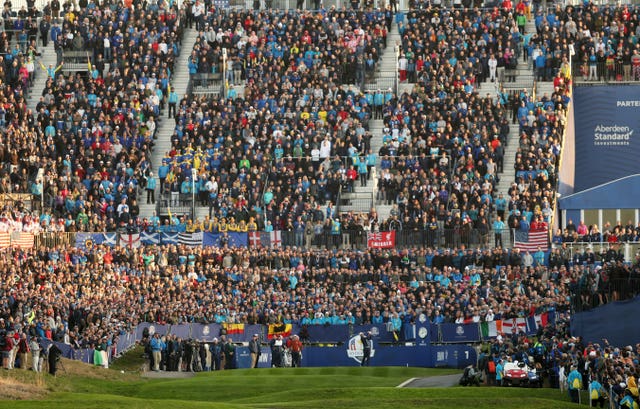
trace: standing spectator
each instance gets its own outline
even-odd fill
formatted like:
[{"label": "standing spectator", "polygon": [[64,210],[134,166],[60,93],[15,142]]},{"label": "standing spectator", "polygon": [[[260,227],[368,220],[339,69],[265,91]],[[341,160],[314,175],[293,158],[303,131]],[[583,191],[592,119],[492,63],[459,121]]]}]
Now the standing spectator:
[{"label": "standing spectator", "polygon": [[277,335],[276,337],[272,339],[271,343],[272,361],[272,367],[283,367],[284,349],[285,346],[281,335]]},{"label": "standing spectator", "polygon": [[496,373],[496,382],[498,386],[502,386],[503,384],[504,368],[504,364],[503,359],[499,359],[495,369]]},{"label": "standing spectator", "polygon": [[579,394],[582,387],[582,375],[578,371],[576,365],[571,365],[571,371],[568,376],[567,379],[569,395],[573,403],[579,403]]},{"label": "standing spectator", "polygon": [[155,191],[157,182],[153,174],[153,172],[149,172],[149,174],[146,179],[147,180],[146,184],[147,198],[147,204],[155,204]]},{"label": "standing spectator", "polygon": [[39,338],[36,336],[32,336],[29,344],[32,356],[32,370],[35,372],[41,372],[40,354],[41,348],[39,342]]},{"label": "standing spectator", "polygon": [[494,246],[497,247],[501,247],[503,246],[502,235],[503,231],[505,230],[506,226],[504,222],[500,216],[497,216],[497,217],[493,224],[494,236]]},{"label": "standing spectator", "polygon": [[157,372],[160,368],[161,354],[163,349],[165,349],[162,341],[159,334],[155,333],[152,338],[150,344],[153,356],[153,370]]},{"label": "standing spectator", "polygon": [[235,369],[236,365],[236,356],[235,358],[236,347],[231,337],[229,337],[224,347],[225,363],[225,369]]},{"label": "standing spectator", "polygon": [[22,333],[22,334],[18,343],[18,350],[20,361],[20,365],[21,369],[26,370],[28,362],[28,357],[30,350],[29,342],[28,342],[26,333]]},{"label": "standing spectator", "polygon": [[259,338],[259,334],[254,334],[249,344],[249,350],[251,358],[251,368],[257,368],[260,355],[261,355],[261,347]]}]

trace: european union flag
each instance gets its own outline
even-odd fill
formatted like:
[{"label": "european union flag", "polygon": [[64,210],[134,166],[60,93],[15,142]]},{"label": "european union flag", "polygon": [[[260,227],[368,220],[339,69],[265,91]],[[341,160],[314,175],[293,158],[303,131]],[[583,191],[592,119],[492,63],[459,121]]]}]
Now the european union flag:
[{"label": "european union flag", "polygon": [[86,250],[91,248],[95,245],[101,245],[104,241],[104,235],[101,233],[77,233],[76,236],[75,247],[82,250]]}]

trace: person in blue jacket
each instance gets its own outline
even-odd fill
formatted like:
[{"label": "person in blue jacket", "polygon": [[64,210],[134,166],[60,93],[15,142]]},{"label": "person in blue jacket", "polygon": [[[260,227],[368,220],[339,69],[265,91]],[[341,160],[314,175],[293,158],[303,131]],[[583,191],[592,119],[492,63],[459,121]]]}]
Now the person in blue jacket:
[{"label": "person in blue jacket", "polygon": [[571,366],[571,371],[567,377],[568,389],[571,400],[574,403],[579,403],[579,392],[582,387],[582,375],[577,371],[577,367],[574,365]]}]

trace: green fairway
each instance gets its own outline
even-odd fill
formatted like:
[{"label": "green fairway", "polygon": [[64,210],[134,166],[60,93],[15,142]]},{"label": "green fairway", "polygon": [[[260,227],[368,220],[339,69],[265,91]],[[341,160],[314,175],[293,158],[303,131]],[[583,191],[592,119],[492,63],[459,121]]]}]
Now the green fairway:
[{"label": "green fairway", "polygon": [[[0,397],[12,398],[11,390],[22,388],[24,392],[13,397],[26,400],[0,401],[0,407],[44,409],[83,408],[182,408],[275,409],[279,408],[322,409],[339,409],[364,406],[368,409],[457,408],[553,409],[570,407],[566,394],[554,389],[530,389],[475,387],[465,388],[396,388],[402,383],[411,378],[459,374],[458,370],[394,367],[375,367],[246,369],[229,371],[198,373],[194,378],[172,379],[148,379],[139,376],[141,350],[134,350],[122,358],[108,370],[65,360],[65,365],[69,370],[56,378],[25,371],[0,372]],[[40,398],[29,400],[30,393],[39,392]]]},{"label": "green fairway", "polygon": [[54,379],[44,376],[49,394],[42,400],[0,402],[0,407],[23,408],[194,408],[272,409],[283,408],[338,409],[354,407],[365,407],[369,409],[396,408],[495,408],[542,409],[565,408],[570,406],[565,395],[556,390],[541,389],[493,388],[396,388],[396,386],[410,378],[455,374],[460,372],[454,370],[394,367],[370,368],[351,367],[347,368],[319,368],[239,370],[210,373],[199,373],[195,377],[186,379],[145,379],[132,375],[122,375],[119,371],[95,369],[103,377],[81,376],[72,374]]}]

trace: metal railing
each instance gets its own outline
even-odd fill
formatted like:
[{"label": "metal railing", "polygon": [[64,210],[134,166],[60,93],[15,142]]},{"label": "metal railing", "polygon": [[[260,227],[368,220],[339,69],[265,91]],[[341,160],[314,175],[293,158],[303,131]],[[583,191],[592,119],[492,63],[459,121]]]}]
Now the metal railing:
[{"label": "metal railing", "polygon": [[93,64],[92,54],[87,51],[70,51],[66,50],[68,51],[63,51],[63,55],[62,60],[64,64],[61,69],[66,72],[77,71],[89,71],[89,63]]},{"label": "metal railing", "polygon": [[193,95],[203,95],[211,97],[218,97],[224,94],[224,81],[222,73],[197,73],[195,74],[191,74],[189,80],[189,93]]},{"label": "metal railing", "polygon": [[[464,230],[442,229],[429,230],[416,228],[411,230],[395,230],[395,249],[411,248],[458,249],[463,245],[467,248],[490,249],[494,247],[495,231],[482,232],[475,229]],[[309,249],[326,249],[367,250],[367,231],[363,229],[349,229],[343,228],[337,233],[324,229],[317,233],[309,234],[303,231],[281,231],[281,240],[280,245],[286,247],[297,247]],[[71,232],[41,232],[34,235],[34,248],[38,249],[59,247],[68,248],[79,246],[90,248],[94,243],[77,243],[76,236],[81,233]],[[120,229],[117,231],[104,234],[114,237],[109,244],[106,240],[103,244],[115,246],[122,234],[139,234],[140,230],[131,231]],[[508,243],[510,231],[506,229],[497,233],[503,238],[504,243]],[[168,231],[179,231],[179,229],[172,230]]]},{"label": "metal railing", "polygon": [[397,71],[376,71],[372,77],[365,76],[364,87],[363,91],[370,90],[378,90],[376,89],[386,90],[390,88],[394,90],[394,92],[398,93],[398,78]]},{"label": "metal railing", "polygon": [[615,249],[621,251],[626,261],[632,261],[635,255],[640,254],[640,242],[608,242],[602,241],[600,242],[567,242],[560,244],[556,243],[552,243],[552,248],[559,248],[566,247],[572,259],[576,253],[583,253],[590,248],[597,255],[605,252],[611,249]]},{"label": "metal railing", "polygon": [[576,61],[572,61],[572,78],[574,82],[587,83],[601,83],[599,82],[615,83],[640,82],[640,65],[634,66],[631,64],[625,64],[617,62],[607,64],[606,62],[598,62],[594,64],[588,62]]},{"label": "metal railing", "polygon": [[640,295],[640,277],[637,272],[629,269],[627,277],[607,280],[602,280],[594,274],[590,273],[580,278],[577,282],[570,285],[572,308],[574,312],[586,311],[599,306],[615,301],[619,301],[628,300]]},{"label": "metal railing", "polygon": [[[350,9],[350,2],[346,0],[324,0],[320,1],[308,0],[304,0],[300,2],[297,0],[230,0],[228,3],[229,8],[244,10],[258,10],[273,9],[288,10],[297,9],[314,11],[323,8],[328,10],[333,7],[339,9],[345,7]],[[380,0],[378,3],[383,4]],[[301,2],[302,7],[299,7]]]},{"label": "metal railing", "polygon": [[340,212],[344,211],[347,206],[349,211],[363,212],[365,213],[370,211],[374,206],[374,194],[371,192],[346,192],[341,189],[337,206],[337,211]]},{"label": "metal railing", "polygon": [[166,193],[162,193],[157,201],[158,205],[157,210],[159,216],[166,216],[170,213],[173,215],[178,215],[192,218],[194,207],[194,201],[191,193],[187,194],[177,193],[179,194]]}]

